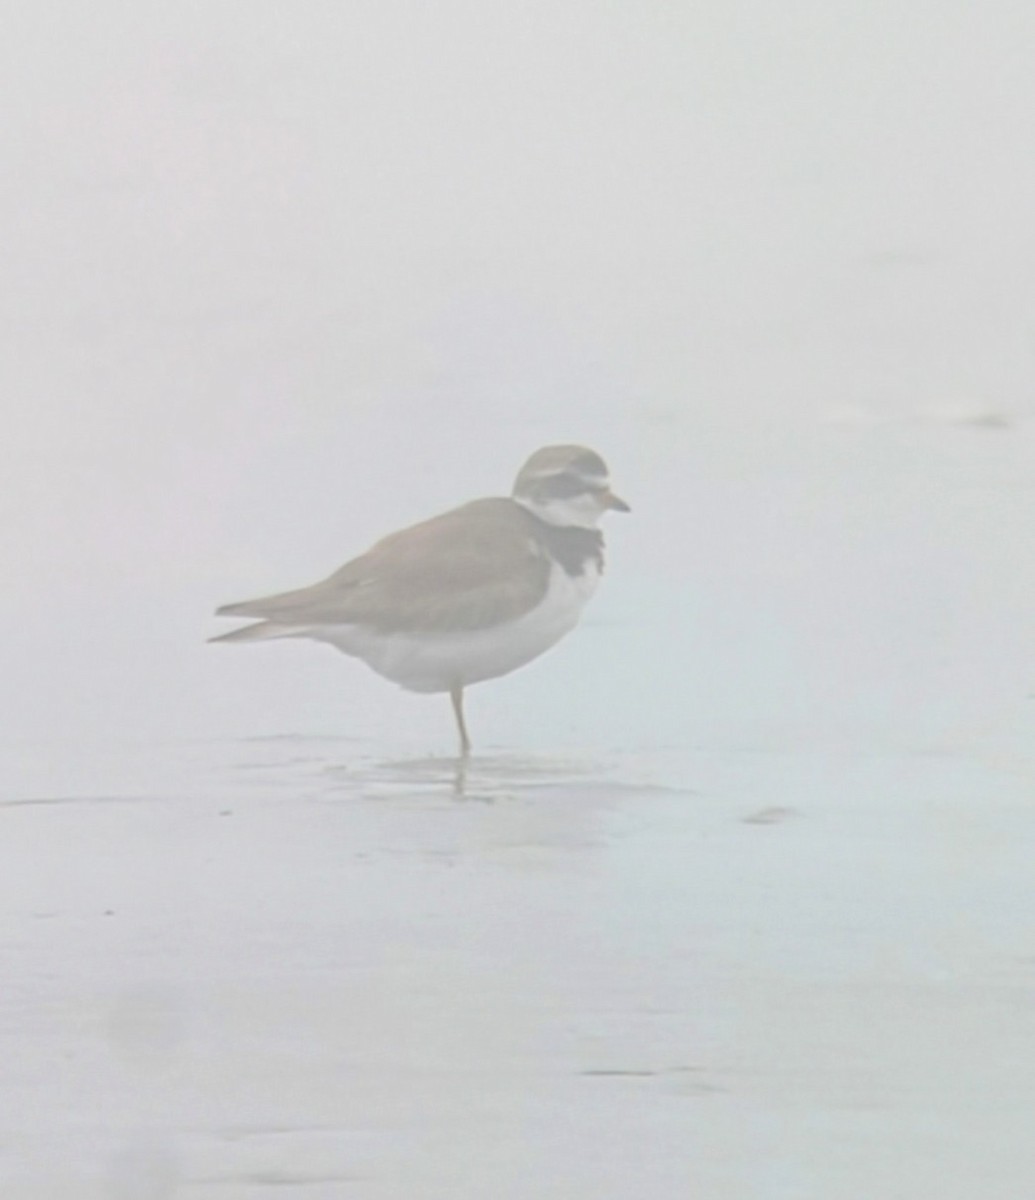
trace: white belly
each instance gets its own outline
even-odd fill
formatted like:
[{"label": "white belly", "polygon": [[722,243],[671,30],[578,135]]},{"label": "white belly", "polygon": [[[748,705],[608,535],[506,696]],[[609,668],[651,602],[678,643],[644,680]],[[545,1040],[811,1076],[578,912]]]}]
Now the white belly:
[{"label": "white belly", "polygon": [[347,654],[363,659],[377,673],[409,690],[419,692],[440,692],[510,673],[547,651],[576,625],[582,609],[599,582],[599,572],[594,563],[587,563],[582,575],[573,578],[557,565],[553,566],[547,593],[539,606],[522,617],[505,624],[469,632],[381,634],[355,625],[313,627],[298,634],[330,643]]}]

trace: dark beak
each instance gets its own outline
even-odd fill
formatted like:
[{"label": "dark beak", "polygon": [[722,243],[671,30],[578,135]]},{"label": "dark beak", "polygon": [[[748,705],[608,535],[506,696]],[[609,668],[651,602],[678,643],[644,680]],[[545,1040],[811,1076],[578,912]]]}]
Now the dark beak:
[{"label": "dark beak", "polygon": [[606,491],[603,497],[606,509],[627,513],[631,511],[630,506],[623,500],[610,491]]}]

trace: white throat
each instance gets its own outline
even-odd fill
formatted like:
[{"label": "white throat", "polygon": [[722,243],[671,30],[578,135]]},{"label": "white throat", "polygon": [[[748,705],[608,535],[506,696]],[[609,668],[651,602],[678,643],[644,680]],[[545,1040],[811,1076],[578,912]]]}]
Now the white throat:
[{"label": "white throat", "polygon": [[598,526],[604,510],[596,498],[588,492],[573,497],[542,502],[518,495],[513,496],[514,500],[532,514],[550,525],[561,527],[577,527],[587,529],[594,529]]}]

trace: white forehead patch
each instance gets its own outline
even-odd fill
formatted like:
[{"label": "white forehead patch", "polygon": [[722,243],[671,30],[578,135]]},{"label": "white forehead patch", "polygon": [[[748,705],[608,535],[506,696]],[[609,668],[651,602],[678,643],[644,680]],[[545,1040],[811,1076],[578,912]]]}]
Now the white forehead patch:
[{"label": "white forehead patch", "polygon": [[580,473],[579,478],[585,482],[588,488],[595,490],[603,489],[607,487],[609,482],[608,478],[597,474],[589,475],[581,475]]},{"label": "white forehead patch", "polygon": [[574,478],[585,484],[588,489],[606,488],[609,484],[609,477],[596,474],[586,474],[570,468],[562,470],[547,470],[534,473],[525,477],[525,483],[529,484],[555,478],[566,477]]}]

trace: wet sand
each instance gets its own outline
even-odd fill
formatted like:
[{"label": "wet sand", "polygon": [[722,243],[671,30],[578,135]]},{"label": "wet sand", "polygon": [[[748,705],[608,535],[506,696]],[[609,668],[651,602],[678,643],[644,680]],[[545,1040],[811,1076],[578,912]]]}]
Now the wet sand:
[{"label": "wet sand", "polygon": [[[384,762],[361,744],[332,739],[276,739],[66,751],[59,769],[43,748],[21,747],[24,793],[3,797],[0,902],[6,983],[0,1002],[5,1132],[0,1171],[3,1196],[36,1200],[183,1200],[492,1198],[819,1198],[1022,1196],[1035,1179],[1030,1048],[1035,1038],[1035,937],[1030,916],[1031,790],[1017,767],[952,756],[663,751],[647,757],[476,755],[461,793],[449,759]],[[85,781],[61,792],[55,769]]]}]

